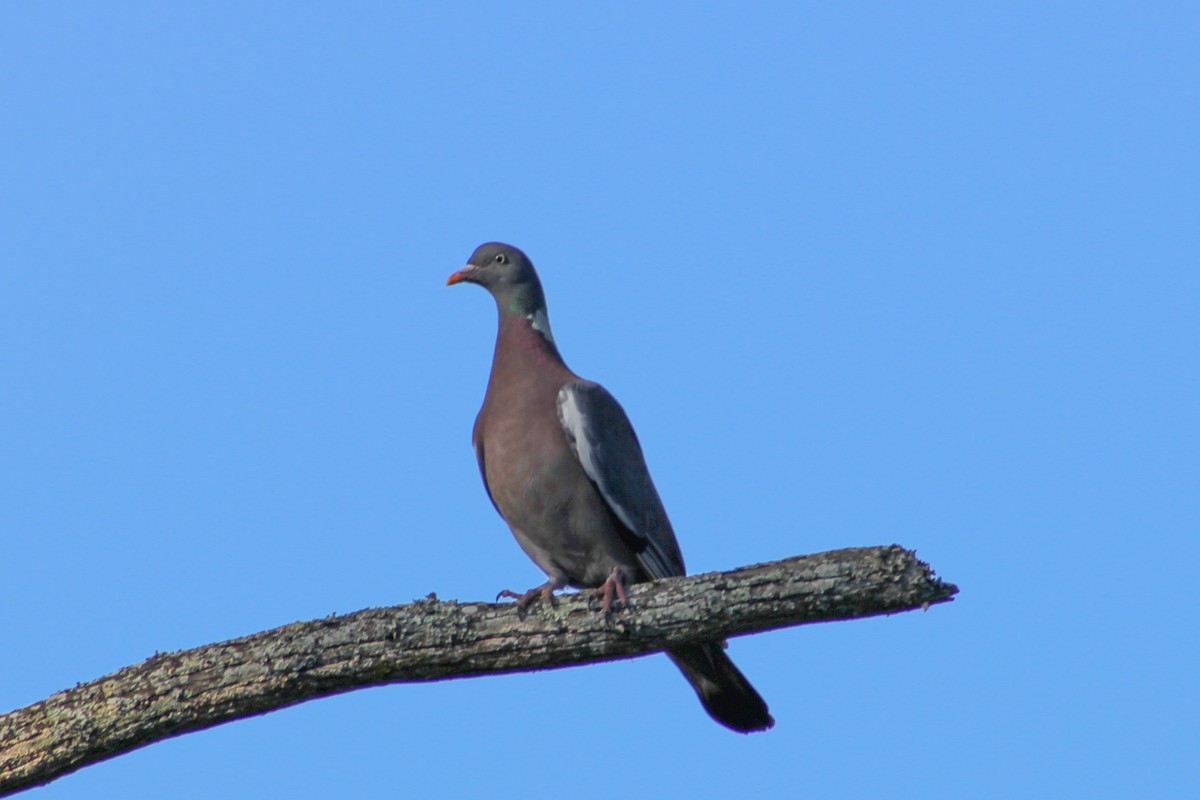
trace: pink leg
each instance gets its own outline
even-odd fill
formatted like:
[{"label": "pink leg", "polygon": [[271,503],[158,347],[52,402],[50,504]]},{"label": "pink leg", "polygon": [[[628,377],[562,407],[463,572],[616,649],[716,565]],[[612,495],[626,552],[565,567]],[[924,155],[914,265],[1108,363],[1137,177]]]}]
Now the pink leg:
[{"label": "pink leg", "polygon": [[624,584],[625,580],[622,572],[619,567],[615,567],[603,584],[591,593],[592,598],[598,597],[602,598],[601,612],[607,616],[610,612],[614,593],[623,605],[628,605]]}]

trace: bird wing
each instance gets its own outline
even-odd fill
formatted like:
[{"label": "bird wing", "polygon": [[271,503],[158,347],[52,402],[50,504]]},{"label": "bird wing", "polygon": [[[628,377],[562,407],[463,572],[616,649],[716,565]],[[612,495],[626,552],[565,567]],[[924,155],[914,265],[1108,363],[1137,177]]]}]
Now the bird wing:
[{"label": "bird wing", "polygon": [[685,569],[681,553],[670,523],[646,465],[639,441],[627,416],[615,398],[600,385],[590,381],[578,380],[566,384],[557,394],[557,414],[571,447],[590,479],[616,516],[634,537],[639,564],[654,578],[685,575]]}]

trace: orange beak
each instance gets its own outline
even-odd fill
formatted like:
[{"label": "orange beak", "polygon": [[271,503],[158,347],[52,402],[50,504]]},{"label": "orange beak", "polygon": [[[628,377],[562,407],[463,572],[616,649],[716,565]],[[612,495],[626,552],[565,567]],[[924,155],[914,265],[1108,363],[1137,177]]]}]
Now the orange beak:
[{"label": "orange beak", "polygon": [[461,269],[453,273],[447,278],[446,285],[449,286],[467,280],[476,269],[474,265],[468,264]]}]

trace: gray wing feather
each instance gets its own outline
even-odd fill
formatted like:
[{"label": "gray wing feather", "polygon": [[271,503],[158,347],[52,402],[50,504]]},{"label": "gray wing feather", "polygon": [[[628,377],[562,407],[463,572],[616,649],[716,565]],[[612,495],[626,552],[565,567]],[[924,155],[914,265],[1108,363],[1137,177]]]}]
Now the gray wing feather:
[{"label": "gray wing feather", "polygon": [[655,578],[685,575],[684,563],[671,525],[648,470],[638,439],[623,409],[609,392],[596,383],[581,380],[569,383],[560,390],[557,397],[558,416],[572,448],[588,476],[617,517],[634,536],[640,548],[637,557],[642,567]]}]

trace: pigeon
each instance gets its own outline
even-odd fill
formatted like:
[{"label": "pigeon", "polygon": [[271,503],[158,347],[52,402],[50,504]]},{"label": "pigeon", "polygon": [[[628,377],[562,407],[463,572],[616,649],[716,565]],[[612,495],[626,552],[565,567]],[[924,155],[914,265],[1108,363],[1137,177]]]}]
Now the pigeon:
[{"label": "pigeon", "polygon": [[[520,595],[505,589],[500,596],[515,597],[522,609],[539,598],[553,603],[553,592],[566,587],[592,589],[606,615],[616,599],[625,604],[628,585],[686,574],[683,558],[670,522],[648,470],[639,441],[623,408],[605,388],[572,372],[563,361],[552,335],[542,285],[529,258],[515,246],[495,242],[478,246],[464,267],[449,276],[446,284],[475,283],[488,290],[497,304],[499,323],[491,372],[483,403],[474,425],[472,441],[487,495],[526,554],[547,575],[548,581]],[[763,699],[726,655],[723,641],[697,641],[673,647],[666,652],[695,690],[705,710],[718,723],[744,734],[769,729],[775,724]]]}]

